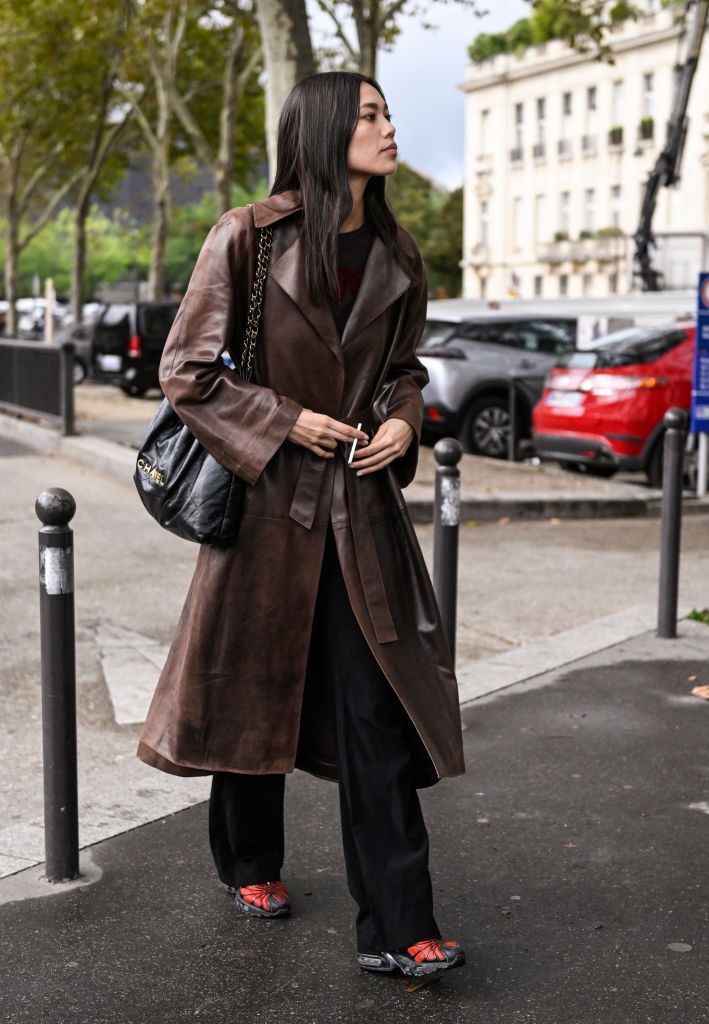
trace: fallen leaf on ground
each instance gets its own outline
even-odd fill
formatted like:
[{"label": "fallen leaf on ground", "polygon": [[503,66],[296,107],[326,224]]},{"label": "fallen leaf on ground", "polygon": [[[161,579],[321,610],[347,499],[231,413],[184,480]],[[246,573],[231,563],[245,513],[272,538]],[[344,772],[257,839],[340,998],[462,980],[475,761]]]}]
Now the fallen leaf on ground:
[{"label": "fallen leaf on ground", "polygon": [[575,848],[576,846],[576,844],[571,842],[564,844],[566,848]]},{"label": "fallen leaf on ground", "polygon": [[512,916],[511,915],[511,911],[508,907],[504,906],[503,906],[499,908],[502,915],[506,917]]},{"label": "fallen leaf on ground", "polygon": [[700,686],[694,687],[692,691],[691,690],[692,695],[705,699],[709,700],[709,685]]},{"label": "fallen leaf on ground", "polygon": [[697,681],[695,680],[699,677],[696,675],[692,675],[688,677],[688,681],[692,682]]}]

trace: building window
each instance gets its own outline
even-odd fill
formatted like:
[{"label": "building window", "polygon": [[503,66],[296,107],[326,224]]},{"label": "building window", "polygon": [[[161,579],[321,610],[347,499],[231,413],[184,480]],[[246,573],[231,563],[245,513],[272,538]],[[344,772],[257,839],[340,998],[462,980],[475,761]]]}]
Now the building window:
[{"label": "building window", "polygon": [[480,246],[488,246],[489,222],[489,204],[487,200],[480,200],[479,236]]},{"label": "building window", "polygon": [[572,92],[566,92],[562,94],[562,116],[567,117],[571,115],[572,111]]},{"label": "building window", "polygon": [[597,91],[595,85],[587,88],[586,96],[587,102],[587,111],[595,111],[597,107]]},{"label": "building window", "polygon": [[589,273],[584,273],[582,279],[582,287],[583,295],[588,296],[592,294],[593,288],[593,274]]},{"label": "building window", "polygon": [[612,89],[612,106],[611,117],[612,123],[611,127],[620,127],[623,123],[623,80],[618,80],[613,82]]},{"label": "building window", "polygon": [[652,72],[643,74],[642,105],[642,117],[654,117],[654,74]]},{"label": "building window", "polygon": [[568,284],[569,282],[567,274],[561,274],[559,277],[559,296],[566,296],[568,293]]},{"label": "building window", "polygon": [[619,229],[621,226],[621,212],[622,189],[620,184],[611,186],[610,195],[610,204],[611,226]]},{"label": "building window", "polygon": [[568,237],[570,230],[570,192],[565,191],[560,194],[559,221],[559,233]]},{"label": "building window", "polygon": [[534,205],[534,222],[535,242],[544,242],[546,234],[545,213],[545,197],[542,193],[535,196]]},{"label": "building window", "polygon": [[546,104],[545,98],[538,98],[536,103],[537,115],[537,143],[542,146],[545,144],[545,126]]},{"label": "building window", "polygon": [[608,274],[608,288],[610,293],[614,294],[618,292],[618,271],[614,271]]},{"label": "building window", "polygon": [[585,189],[584,194],[584,215],[583,226],[585,231],[591,232],[594,230],[595,212],[595,189]]},{"label": "building window", "polygon": [[543,275],[534,275],[534,297],[541,297],[543,294]]},{"label": "building window", "polygon": [[513,201],[513,245],[516,249],[522,246],[523,238],[523,225],[522,221],[523,209],[523,202],[522,197],[515,197]]},{"label": "building window", "polygon": [[481,155],[487,155],[489,152],[489,110],[480,110],[480,145],[479,150]]},{"label": "building window", "polygon": [[515,148],[521,150],[523,146],[523,103],[515,103]]}]

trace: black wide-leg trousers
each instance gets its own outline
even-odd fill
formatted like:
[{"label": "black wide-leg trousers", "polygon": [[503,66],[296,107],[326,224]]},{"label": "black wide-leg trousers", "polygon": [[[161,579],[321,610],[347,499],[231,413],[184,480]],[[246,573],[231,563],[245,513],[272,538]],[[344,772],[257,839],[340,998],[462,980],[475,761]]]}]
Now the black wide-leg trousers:
[{"label": "black wide-leg trousers", "polygon": [[[341,835],[349,890],[359,909],[356,920],[357,949],[363,953],[378,953],[422,940],[442,938],[433,914],[432,886],[428,866],[429,840],[414,780],[412,756],[412,722],[370,649],[353,612],[338,559],[332,527],[329,523],[316,605],[313,637],[321,670],[331,690],[336,726]],[[253,775],[219,772],[213,775],[209,809],[209,839],[218,873],[223,882],[236,886],[279,880],[284,858],[284,804],[285,774]]]}]

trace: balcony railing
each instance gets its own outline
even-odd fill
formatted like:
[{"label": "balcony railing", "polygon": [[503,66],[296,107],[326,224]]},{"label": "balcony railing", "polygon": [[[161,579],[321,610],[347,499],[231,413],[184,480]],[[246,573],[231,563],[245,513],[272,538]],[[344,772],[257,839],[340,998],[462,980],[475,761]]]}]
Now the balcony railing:
[{"label": "balcony railing", "polygon": [[560,240],[542,244],[539,248],[539,260],[552,264],[559,264],[567,261],[573,263],[584,263],[594,260],[600,263],[611,262],[622,258],[625,252],[625,236],[620,234],[573,240]]},{"label": "balcony railing", "polygon": [[582,135],[582,151],[585,156],[595,155],[597,151],[597,135]]},{"label": "balcony railing", "polygon": [[539,142],[533,145],[533,159],[536,161],[543,161],[546,157],[546,146],[544,142]]},{"label": "balcony railing", "polygon": [[523,146],[518,146],[520,147],[515,147],[510,150],[510,160],[512,164],[519,164],[523,162]]},{"label": "balcony railing", "polygon": [[557,145],[558,155],[559,159],[570,159],[572,154],[572,146],[571,139],[559,139]]}]

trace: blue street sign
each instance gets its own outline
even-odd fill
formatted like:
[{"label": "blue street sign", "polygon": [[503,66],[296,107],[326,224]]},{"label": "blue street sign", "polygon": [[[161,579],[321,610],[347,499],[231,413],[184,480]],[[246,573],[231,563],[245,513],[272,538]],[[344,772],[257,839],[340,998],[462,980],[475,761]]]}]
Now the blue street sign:
[{"label": "blue street sign", "polygon": [[699,273],[698,287],[696,337],[691,398],[691,431],[695,433],[709,432],[709,272]]}]

